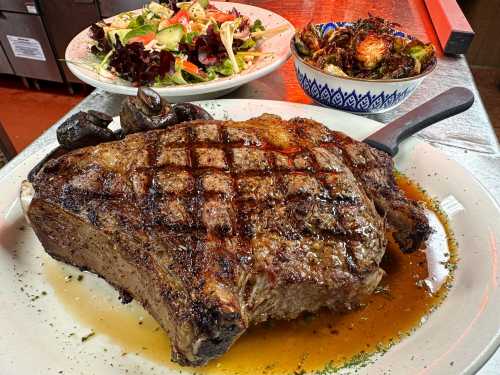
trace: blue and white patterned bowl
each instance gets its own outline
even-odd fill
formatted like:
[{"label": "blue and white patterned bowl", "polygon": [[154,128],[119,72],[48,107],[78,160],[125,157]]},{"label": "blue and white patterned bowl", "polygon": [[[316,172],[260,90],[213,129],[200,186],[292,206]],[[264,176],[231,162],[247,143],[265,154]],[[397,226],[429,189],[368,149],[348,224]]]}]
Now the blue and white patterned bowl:
[{"label": "blue and white patterned bowl", "polygon": [[[407,78],[386,80],[367,79],[335,76],[307,63],[298,55],[292,37],[291,47],[297,79],[300,85],[308,96],[321,105],[356,113],[380,113],[393,109],[405,101],[420,84],[427,75],[434,70],[436,63],[419,75]],[[352,24],[348,22],[332,22],[317,25],[322,33]],[[394,35],[410,38],[412,37],[398,30]]]}]

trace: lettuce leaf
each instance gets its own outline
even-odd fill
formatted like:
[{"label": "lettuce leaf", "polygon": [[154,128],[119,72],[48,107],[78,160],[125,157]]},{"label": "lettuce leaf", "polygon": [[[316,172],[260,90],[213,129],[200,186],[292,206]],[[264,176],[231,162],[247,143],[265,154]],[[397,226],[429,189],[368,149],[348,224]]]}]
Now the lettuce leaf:
[{"label": "lettuce leaf", "polygon": [[262,31],[266,30],[265,29],[265,27],[263,25],[261,20],[259,19],[256,19],[250,29],[251,32]]},{"label": "lettuce leaf", "polygon": [[255,40],[251,38],[249,38],[242,43],[238,48],[238,50],[247,50],[254,47],[256,44]]},{"label": "lettuce leaf", "polygon": [[[210,74],[217,73],[224,76],[230,76],[234,74],[235,74],[234,67],[233,69],[233,64],[229,58],[227,58],[220,64],[212,66],[208,68],[207,69],[207,75],[208,73],[210,77]],[[239,70],[244,68],[244,62],[242,58],[236,55],[235,59],[238,65]]]}]

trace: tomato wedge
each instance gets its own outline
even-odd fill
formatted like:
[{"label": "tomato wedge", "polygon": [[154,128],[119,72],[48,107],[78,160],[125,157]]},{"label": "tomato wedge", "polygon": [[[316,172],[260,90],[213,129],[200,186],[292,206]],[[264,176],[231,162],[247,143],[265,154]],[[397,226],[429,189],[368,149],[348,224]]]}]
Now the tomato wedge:
[{"label": "tomato wedge", "polygon": [[150,32],[144,35],[138,36],[131,38],[127,41],[127,43],[140,42],[146,45],[154,39],[156,34],[154,32]]},{"label": "tomato wedge", "polygon": [[189,13],[185,10],[179,10],[172,18],[168,19],[167,24],[170,25],[179,23],[183,25],[184,27],[188,26],[190,18]]},{"label": "tomato wedge", "polygon": [[207,11],[207,15],[209,18],[213,18],[216,22],[221,24],[227,21],[231,21],[235,19],[236,17],[235,15],[226,13],[223,12],[218,10],[211,9]]}]

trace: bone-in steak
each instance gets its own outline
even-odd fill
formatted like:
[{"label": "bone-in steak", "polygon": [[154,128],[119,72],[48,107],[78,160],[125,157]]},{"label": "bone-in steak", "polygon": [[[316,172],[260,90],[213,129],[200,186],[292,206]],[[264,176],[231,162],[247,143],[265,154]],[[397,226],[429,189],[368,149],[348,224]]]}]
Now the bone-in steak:
[{"label": "bone-in steak", "polygon": [[130,135],[123,140],[75,150],[47,162],[33,178],[35,196],[27,212],[35,231],[47,252],[57,259],[96,273],[120,290],[138,300],[168,332],[173,345],[173,360],[184,365],[201,365],[225,352],[249,326],[270,319],[292,319],[306,311],[315,311],[323,306],[339,311],[355,307],[363,296],[372,292],[383,274],[379,264],[385,250],[385,217],[405,251],[415,249],[428,234],[429,227],[420,207],[404,198],[395,185],[389,156],[310,120],[296,119],[285,121],[270,114],[246,121],[197,121],[176,125],[168,129]]}]

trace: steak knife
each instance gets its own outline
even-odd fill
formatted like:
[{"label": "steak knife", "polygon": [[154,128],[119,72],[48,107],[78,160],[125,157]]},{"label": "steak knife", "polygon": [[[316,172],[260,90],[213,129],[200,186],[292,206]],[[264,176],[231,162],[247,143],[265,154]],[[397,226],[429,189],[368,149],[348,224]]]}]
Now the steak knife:
[{"label": "steak knife", "polygon": [[465,111],[473,105],[474,101],[474,95],[469,89],[462,87],[454,87],[447,90],[391,122],[379,130],[367,137],[362,141],[373,147],[383,151],[393,156],[397,155],[399,144],[412,135],[425,128],[435,123]]}]

